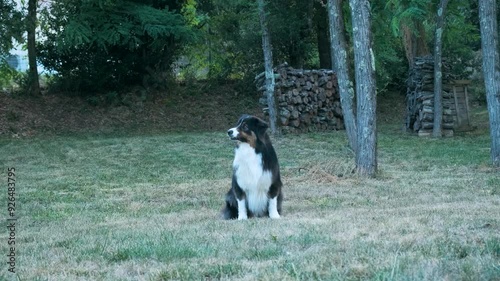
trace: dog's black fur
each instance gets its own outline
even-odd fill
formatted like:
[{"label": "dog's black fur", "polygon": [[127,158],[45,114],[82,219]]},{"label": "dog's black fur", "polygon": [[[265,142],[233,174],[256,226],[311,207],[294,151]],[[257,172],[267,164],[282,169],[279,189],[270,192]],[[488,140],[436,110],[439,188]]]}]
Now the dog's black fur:
[{"label": "dog's black fur", "polygon": [[[236,158],[239,148],[245,143],[252,147],[245,146],[246,154],[250,150],[251,156],[253,152],[258,156],[261,155],[262,162],[260,164],[263,174],[266,172],[271,172],[271,178],[270,185],[262,187],[267,191],[268,201],[277,197],[277,211],[280,216],[282,212],[282,202],[283,198],[282,189],[282,184],[280,176],[280,170],[277,156],[268,134],[266,132],[268,125],[262,120],[256,117],[247,115],[243,115],[239,120],[237,126],[228,131],[230,138],[237,141],[237,145],[235,149],[235,162],[233,165],[233,170],[232,185],[226,196],[226,205],[223,211],[223,219],[234,219],[238,218],[238,204],[237,200],[241,200],[247,198],[246,203],[247,214],[249,218],[255,216],[260,217],[265,216],[269,216],[269,202],[265,212],[257,214],[252,213],[248,206],[249,206],[248,198],[246,192],[255,192],[251,188],[246,191],[238,184],[237,171],[240,167],[236,162]],[[240,165],[246,167],[250,165],[259,166],[259,163],[243,163],[246,165]],[[235,131],[237,131],[237,136],[234,138]],[[247,161],[245,159],[237,161]]]}]

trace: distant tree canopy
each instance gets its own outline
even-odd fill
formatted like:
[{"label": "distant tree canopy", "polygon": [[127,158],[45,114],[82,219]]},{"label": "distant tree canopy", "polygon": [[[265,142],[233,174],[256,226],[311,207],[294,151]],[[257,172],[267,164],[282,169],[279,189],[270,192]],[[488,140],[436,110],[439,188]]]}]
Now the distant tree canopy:
[{"label": "distant tree canopy", "polygon": [[142,79],[151,72],[169,70],[170,66],[182,45],[190,41],[194,36],[193,31],[180,12],[184,1],[173,0],[169,1],[154,0],[146,1],[134,1],[120,0],[114,1],[92,0],[55,0],[50,7],[43,10],[41,18],[42,33],[45,40],[38,42],[39,59],[47,69],[56,71],[59,79],[64,88],[83,91],[98,91],[122,88],[131,85],[142,83]]},{"label": "distant tree canopy", "polygon": [[[180,62],[180,71],[176,72],[182,78],[235,79],[247,78],[251,82],[255,74],[263,71],[260,24],[255,0],[78,0],[54,0],[50,1],[39,1],[42,5],[38,11],[38,25],[40,31],[37,35],[38,60],[48,69],[56,71],[55,84],[61,86],[60,90],[88,92],[112,91],[141,83],[160,73],[172,73],[173,62]],[[427,52],[433,48],[433,34],[437,5],[436,1],[424,0],[371,0],[373,39],[378,93],[391,86],[404,86],[405,74],[412,56]],[[331,67],[331,59],[329,55],[328,24],[326,9],[326,0],[268,0],[266,9],[270,33],[273,39],[273,54],[274,66],[286,62],[297,68]],[[455,0],[450,2],[445,20],[447,27],[443,35],[443,56],[451,63],[456,74],[464,74],[468,63],[480,45],[477,1],[469,0]],[[23,30],[25,11],[17,12],[13,0],[0,0],[0,54],[8,51],[12,45],[12,38],[24,41],[19,30]],[[351,16],[345,16],[348,62],[353,63]],[[348,1],[343,1],[344,14],[349,15]]]}]

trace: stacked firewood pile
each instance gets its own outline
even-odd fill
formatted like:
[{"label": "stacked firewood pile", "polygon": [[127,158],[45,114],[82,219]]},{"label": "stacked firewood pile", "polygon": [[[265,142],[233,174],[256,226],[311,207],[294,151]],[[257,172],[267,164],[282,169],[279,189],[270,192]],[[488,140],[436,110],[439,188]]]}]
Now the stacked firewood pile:
[{"label": "stacked firewood pile", "polygon": [[[406,127],[409,131],[417,132],[419,136],[427,136],[432,134],[434,117],[434,61],[432,56],[417,57],[409,73],[409,77],[407,81],[407,104]],[[443,134],[447,136],[453,136],[455,109],[454,97],[449,85],[453,78],[448,74],[449,67],[445,60],[442,67],[443,79]]]},{"label": "stacked firewood pile", "polygon": [[[344,129],[343,116],[340,104],[340,97],[338,91],[337,78],[333,71],[324,69],[316,70],[308,70],[296,69],[289,67],[285,64],[280,66],[275,71],[275,95],[277,107],[278,118],[278,122],[284,132],[300,132],[328,130],[339,130]],[[267,100],[265,94],[265,74],[262,73],[256,76],[255,81],[258,91],[262,93],[260,100],[264,113],[268,114]]]}]

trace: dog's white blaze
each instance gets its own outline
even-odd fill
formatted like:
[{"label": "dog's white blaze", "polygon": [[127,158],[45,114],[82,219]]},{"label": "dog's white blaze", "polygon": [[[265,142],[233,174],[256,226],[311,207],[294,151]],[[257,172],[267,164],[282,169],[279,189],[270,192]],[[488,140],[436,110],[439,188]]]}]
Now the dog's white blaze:
[{"label": "dog's white blaze", "polygon": [[[233,164],[236,175],[237,183],[246,194],[246,200],[248,205],[248,209],[257,216],[263,215],[268,209],[268,205],[269,199],[267,195],[270,186],[272,182],[272,173],[269,171],[263,171],[262,160],[262,155],[255,152],[255,149],[246,143],[241,143],[235,152],[235,158]],[[239,214],[241,211],[240,204],[238,204]]]}]

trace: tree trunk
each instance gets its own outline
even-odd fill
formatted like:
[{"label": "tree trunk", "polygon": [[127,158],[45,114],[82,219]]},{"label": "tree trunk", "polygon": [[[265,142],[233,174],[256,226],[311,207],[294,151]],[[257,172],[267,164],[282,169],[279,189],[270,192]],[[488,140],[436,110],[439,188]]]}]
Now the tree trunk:
[{"label": "tree trunk", "polygon": [[262,45],[264,56],[265,73],[266,81],[265,83],[266,87],[266,93],[267,101],[269,109],[269,119],[271,133],[274,135],[279,135],[279,130],[277,127],[277,112],[276,108],[274,90],[275,84],[275,80],[273,68],[273,63],[271,41],[270,35],[268,30],[266,17],[265,10],[265,5],[264,0],[258,0],[258,6],[260,22],[262,34]]},{"label": "tree trunk", "polygon": [[353,107],[354,101],[354,92],[349,74],[349,65],[347,61],[347,50],[346,41],[344,33],[345,29],[344,26],[342,8],[342,0],[328,0],[328,14],[329,18],[332,64],[337,76],[343,116],[350,147],[356,154],[357,148],[357,136],[355,115]]},{"label": "tree trunk", "polygon": [[414,39],[416,43],[414,46],[415,47],[415,51],[414,52],[416,57],[425,56],[430,54],[430,52],[427,44],[425,27],[422,21],[420,20],[415,23],[418,33],[417,35],[414,35]]},{"label": "tree trunk", "polygon": [[500,67],[499,50],[497,12],[496,0],[479,0],[479,12],[481,36],[483,64],[483,72],[485,83],[488,107],[490,125],[491,145],[491,156],[492,162],[495,167],[500,167]]},{"label": "tree trunk", "polygon": [[356,162],[357,170],[360,175],[374,177],[377,171],[377,139],[376,116],[376,90],[374,54],[372,49],[370,4],[368,0],[349,0],[350,5],[353,29],[354,54],[356,86],[357,116],[357,145]]},{"label": "tree trunk", "polygon": [[403,24],[401,24],[402,35],[403,41],[403,45],[405,52],[405,54],[409,64],[409,68],[411,68],[412,67],[415,60],[415,55],[413,51],[413,35],[411,30],[407,25]]},{"label": "tree trunk", "polygon": [[40,94],[39,77],[37,68],[36,57],[37,57],[35,43],[36,45],[36,40],[35,36],[37,16],[37,0],[29,0],[28,3],[27,28],[27,40],[28,50],[29,72],[29,88],[28,90],[31,95],[36,95]]},{"label": "tree trunk", "polygon": [[444,23],[444,18],[446,7],[448,3],[448,0],[441,0],[438,8],[436,20],[435,40],[434,55],[434,109],[433,132],[433,137],[439,138],[442,137],[442,120],[443,116],[442,93],[442,38]]},{"label": "tree trunk", "polygon": [[314,1],[315,9],[315,21],[316,25],[317,41],[319,58],[320,68],[323,69],[332,69],[332,65],[331,50],[328,31],[328,21],[327,10],[322,5],[319,1]]},{"label": "tree trunk", "polygon": [[403,40],[403,44],[405,52],[410,68],[412,67],[416,57],[429,55],[430,53],[426,41],[426,37],[425,28],[421,22],[414,22],[417,29],[417,35],[407,24],[401,24],[402,36]]}]

